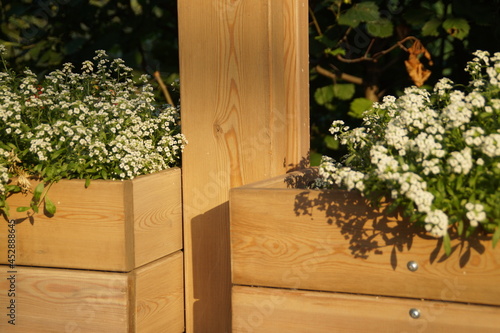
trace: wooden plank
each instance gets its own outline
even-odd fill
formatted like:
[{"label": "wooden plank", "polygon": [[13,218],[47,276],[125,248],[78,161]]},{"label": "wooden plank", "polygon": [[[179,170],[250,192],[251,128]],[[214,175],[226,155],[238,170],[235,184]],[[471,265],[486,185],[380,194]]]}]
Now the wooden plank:
[{"label": "wooden plank", "polygon": [[180,63],[182,106],[182,129],[189,142],[183,154],[183,196],[187,332],[230,332],[230,275],[228,189],[283,173],[301,163],[307,155],[309,146],[308,123],[307,2],[303,0],[272,2],[266,0],[246,1],[214,0],[215,1],[186,0],[178,2]]},{"label": "wooden plank", "polygon": [[[39,333],[60,332],[86,332],[90,333],[99,332],[129,332],[129,278],[127,273],[117,273],[90,271],[26,267],[20,266],[16,267],[15,280],[15,297],[10,298],[6,292],[10,287],[8,268],[2,265],[0,269],[0,307],[2,311],[2,318],[0,322],[0,332],[35,332]],[[6,313],[6,309],[11,299],[15,300],[16,309],[15,318],[15,326],[8,323]]]},{"label": "wooden plank", "polygon": [[[127,273],[16,266],[13,270],[7,266],[0,264],[0,307],[2,311],[2,319],[0,323],[0,332],[77,332],[81,333],[108,332],[127,333],[131,332],[144,333],[152,332],[179,333],[184,332],[183,256],[181,250],[177,252]],[[15,325],[9,324],[7,316],[12,299],[15,305]],[[9,289],[13,290],[14,294],[9,295]]]},{"label": "wooden plank", "polygon": [[181,171],[179,168],[173,168],[170,172],[166,172],[164,177],[156,179],[144,177],[138,177],[131,183],[133,187],[131,195],[134,199],[133,204],[133,224],[134,245],[133,247],[135,259],[134,267],[138,267],[176,251],[182,248],[182,214]]},{"label": "wooden plank", "polygon": [[184,303],[183,280],[183,253],[179,251],[175,253],[135,270],[131,273],[135,288],[135,298],[134,311],[131,319],[135,318],[135,332],[142,333],[180,333],[184,332]]},{"label": "wooden plank", "polygon": [[[57,207],[57,212],[52,218],[41,213],[35,214],[33,220],[25,219],[16,225],[16,265],[88,269],[118,271],[129,271],[138,266],[157,259],[182,248],[182,229],[180,181],[180,169],[174,168],[157,173],[126,181],[114,181],[94,180],[88,188],[84,187],[85,180],[63,180],[53,185],[48,194]],[[19,219],[26,214],[16,212],[16,207],[28,205],[30,198],[19,193],[8,199],[11,209],[11,219]],[[5,264],[7,257],[7,244],[6,239],[8,232],[7,223],[0,223],[0,255],[0,263]]]},{"label": "wooden plank", "polygon": [[[344,191],[326,191],[245,186],[231,190],[232,279],[235,284],[343,292],[468,302],[500,305],[500,250],[492,249],[491,241],[485,240],[480,245],[476,242],[459,244],[457,240],[451,243],[456,249],[449,258],[443,257],[443,252],[437,240],[420,233],[409,224],[396,216],[388,216],[369,208],[361,197]],[[419,267],[414,273],[406,265],[411,261],[415,261]]]},{"label": "wooden plank", "polygon": [[[293,290],[263,288],[237,286],[233,288],[233,333],[265,333],[288,332],[342,333],[369,332],[373,333],[430,332],[452,332],[457,333],[484,332],[497,332],[500,325],[500,308],[496,307],[472,305],[444,302],[436,302],[406,299]],[[409,314],[410,309],[420,309],[420,318],[414,320]]]}]

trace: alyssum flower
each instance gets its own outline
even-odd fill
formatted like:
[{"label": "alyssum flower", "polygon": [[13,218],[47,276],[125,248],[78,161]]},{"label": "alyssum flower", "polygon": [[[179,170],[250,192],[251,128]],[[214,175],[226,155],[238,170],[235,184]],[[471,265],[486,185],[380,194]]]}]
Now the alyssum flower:
[{"label": "alyssum flower", "polygon": [[491,56],[486,51],[476,51],[474,59],[465,67],[472,78],[467,87],[455,87],[452,81],[444,77],[437,83],[432,91],[411,87],[406,89],[401,97],[386,96],[381,103],[375,103],[372,109],[366,112],[363,126],[350,131],[341,121],[333,121],[331,132],[337,136],[341,143],[348,146],[349,152],[341,164],[325,156],[319,169],[320,175],[316,185],[324,188],[335,186],[358,190],[367,197],[377,202],[387,195],[391,197],[392,205],[404,208],[404,213],[414,222],[422,224],[431,235],[444,238],[445,252],[450,253],[450,227],[461,235],[470,236],[478,227],[493,234],[493,246],[500,240],[500,130],[499,122],[500,108],[500,52]]},{"label": "alyssum flower", "polygon": [[[109,60],[104,51],[97,51],[93,61],[84,61],[80,72],[76,72],[72,64],[65,64],[62,69],[53,71],[40,80],[28,69],[19,75],[9,70],[3,58],[4,71],[0,73],[0,210],[8,214],[6,199],[9,193],[20,191],[20,186],[8,180],[21,174],[15,170],[22,170],[49,183],[65,178],[96,179],[130,179],[136,176],[151,173],[177,165],[186,141],[180,131],[178,109],[171,106],[162,106],[155,102],[152,85],[147,84],[147,76],[142,76],[137,83],[132,78],[132,69],[125,66],[122,59]],[[16,156],[16,162],[9,158],[9,154]]]}]

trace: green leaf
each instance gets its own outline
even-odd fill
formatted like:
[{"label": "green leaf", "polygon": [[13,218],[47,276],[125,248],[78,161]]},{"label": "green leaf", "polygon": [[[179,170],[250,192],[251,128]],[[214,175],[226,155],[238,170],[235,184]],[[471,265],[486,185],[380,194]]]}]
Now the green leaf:
[{"label": "green leaf", "polygon": [[341,25],[345,25],[350,26],[354,28],[358,26],[362,22],[366,22],[378,20],[380,18],[379,9],[377,5],[374,2],[369,1],[365,2],[359,3],[349,9],[343,14],[339,16],[338,23]]},{"label": "green leaf", "polygon": [[433,37],[439,36],[439,32],[438,30],[441,25],[441,20],[440,20],[436,18],[432,18],[432,19],[426,22],[422,28],[422,35],[425,36],[435,36]]},{"label": "green leaf", "polygon": [[23,207],[19,207],[15,210],[18,212],[23,212],[27,211],[32,207],[28,207],[22,206]]},{"label": "green leaf", "polygon": [[1,206],[0,211],[3,211],[6,216],[9,217],[10,213],[10,208],[9,204],[5,201],[4,200]]},{"label": "green leaf", "polygon": [[359,3],[352,7],[352,8],[360,21],[366,22],[374,20],[376,20],[380,17],[378,5],[375,2],[371,1],[367,1],[365,2]]},{"label": "green leaf", "polygon": [[322,156],[320,153],[314,152],[310,154],[310,165],[313,166],[319,166],[321,162]]},{"label": "green leaf", "polygon": [[452,36],[461,40],[464,38],[468,36],[470,30],[470,26],[466,20],[462,18],[449,18],[444,21],[442,25],[445,30]]},{"label": "green leaf", "polygon": [[457,180],[456,183],[456,190],[458,190],[462,189],[463,181],[463,177],[464,176],[460,175],[455,179]]},{"label": "green leaf", "polygon": [[325,45],[330,48],[334,47],[336,46],[338,42],[337,41],[333,41],[330,39],[324,34],[321,34],[323,35],[317,36],[314,39]]},{"label": "green leaf", "polygon": [[326,145],[329,149],[336,150],[339,148],[339,141],[334,139],[334,137],[330,135],[326,135],[324,139],[324,141]]},{"label": "green leaf", "polygon": [[392,36],[393,32],[393,25],[392,23],[389,19],[383,18],[380,19],[375,21],[371,21],[366,24],[366,28],[369,34],[370,34],[375,37],[385,38],[388,37]]},{"label": "green leaf", "polygon": [[39,183],[36,187],[33,194],[33,198],[36,202],[37,201],[40,199],[41,195],[42,194],[44,189],[44,185],[43,183]]},{"label": "green leaf", "polygon": [[437,188],[440,193],[444,193],[446,191],[443,178],[439,178],[436,185]]},{"label": "green leaf", "polygon": [[345,55],[346,53],[345,49],[343,48],[337,48],[333,50],[331,48],[327,48],[326,50],[325,48],[325,54],[331,55],[334,56],[341,55]]},{"label": "green leaf", "polygon": [[497,226],[494,233],[492,237],[492,245],[494,249],[496,245],[500,239],[500,226]]},{"label": "green leaf", "polygon": [[464,223],[462,219],[460,219],[457,224],[457,231],[459,235],[463,235],[464,229]]},{"label": "green leaf", "polygon": [[350,100],[353,96],[355,92],[355,85],[350,83],[348,84],[340,84],[336,83],[338,84],[333,85],[333,95],[337,98],[343,100]]},{"label": "green leaf", "polygon": [[339,24],[341,25],[345,25],[355,28],[361,23],[359,19],[358,20],[352,11],[351,13],[352,8],[345,13],[339,16],[338,21]]},{"label": "green leaf", "polygon": [[56,207],[52,201],[46,196],[44,200],[45,202],[45,209],[50,215],[54,215],[56,211]]},{"label": "green leaf", "polygon": [[90,178],[86,178],[85,183],[85,188],[88,188],[90,186],[91,180]]},{"label": "green leaf", "polygon": [[450,239],[449,234],[445,234],[443,237],[443,244],[445,252],[445,253],[448,257],[451,253],[451,243]]},{"label": "green leaf", "polygon": [[329,85],[327,86],[321,87],[317,89],[316,90],[314,94],[315,101],[320,105],[324,105],[332,101],[334,97],[333,89],[333,85]]},{"label": "green leaf", "polygon": [[21,192],[21,188],[19,186],[15,185],[5,185],[5,191],[11,193],[17,193]]},{"label": "green leaf", "polygon": [[351,102],[350,106],[350,110],[348,113],[349,116],[360,119],[363,117],[364,112],[368,110],[372,107],[373,103],[371,100],[364,98],[356,98]]}]

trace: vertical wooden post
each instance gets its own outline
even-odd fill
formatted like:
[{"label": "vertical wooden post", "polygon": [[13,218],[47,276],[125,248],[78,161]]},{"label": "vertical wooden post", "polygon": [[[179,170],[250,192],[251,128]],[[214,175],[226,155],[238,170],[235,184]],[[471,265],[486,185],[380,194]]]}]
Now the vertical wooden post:
[{"label": "vertical wooden post", "polygon": [[186,319],[186,332],[231,332],[231,293],[228,189],[283,173],[298,166],[307,164],[309,147],[308,40],[308,9],[306,0],[273,1],[269,0],[180,0],[178,4],[182,118],[182,128],[189,142],[183,156],[183,183]]}]

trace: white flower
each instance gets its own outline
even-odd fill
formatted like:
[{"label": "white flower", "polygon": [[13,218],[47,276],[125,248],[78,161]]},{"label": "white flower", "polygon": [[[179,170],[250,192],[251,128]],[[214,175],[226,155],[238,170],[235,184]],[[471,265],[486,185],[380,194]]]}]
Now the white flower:
[{"label": "white flower", "polygon": [[434,92],[435,92],[440,96],[446,95],[445,94],[445,93],[453,88],[453,81],[447,78],[441,78],[436,84],[434,87]]},{"label": "white flower", "polygon": [[456,151],[451,153],[448,159],[448,164],[453,172],[459,174],[468,174],[472,167],[473,167],[473,163],[471,151],[470,147],[465,147],[462,151],[458,152]]},{"label": "white flower", "polygon": [[469,220],[472,227],[477,227],[478,223],[482,222],[486,220],[486,214],[484,211],[484,206],[481,204],[476,204],[469,202],[464,206],[467,210],[466,216]]},{"label": "white flower", "polygon": [[471,105],[472,107],[481,108],[485,106],[485,98],[479,92],[475,91],[473,91],[465,97],[465,101]]},{"label": "white flower", "polygon": [[425,218],[425,224],[426,222],[425,228],[429,233],[435,237],[442,237],[447,234],[448,222],[448,217],[443,211],[439,210],[434,210],[429,212]]},{"label": "white flower", "polygon": [[494,133],[487,136],[485,136],[481,148],[484,154],[490,157],[499,157],[500,155],[500,134],[499,134]]},{"label": "white flower", "polygon": [[92,62],[87,60],[82,63],[82,71],[86,73],[91,73],[93,70],[93,64]]},{"label": "white flower", "polygon": [[333,121],[329,130],[336,140],[338,140],[339,133],[340,134],[345,132],[350,129],[349,128],[347,125],[346,127],[344,121],[340,120],[335,120],[337,121]]},{"label": "white flower", "polygon": [[446,128],[458,128],[464,124],[469,122],[472,115],[472,111],[468,107],[467,103],[465,101],[465,97],[462,91],[453,91],[450,95],[450,104],[443,109],[443,117],[446,122]]}]

